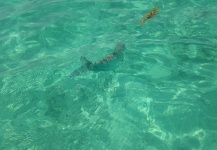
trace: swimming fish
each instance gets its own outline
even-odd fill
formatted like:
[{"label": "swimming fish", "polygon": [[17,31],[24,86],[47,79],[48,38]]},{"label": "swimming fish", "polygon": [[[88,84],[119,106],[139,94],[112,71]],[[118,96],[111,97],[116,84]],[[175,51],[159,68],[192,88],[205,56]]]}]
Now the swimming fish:
[{"label": "swimming fish", "polygon": [[159,13],[158,10],[159,7],[156,7],[152,9],[152,11],[145,15],[147,16],[142,19],[140,24],[141,26],[144,25],[144,24],[147,20],[152,18],[154,16]]},{"label": "swimming fish", "polygon": [[82,66],[77,69],[70,74],[69,77],[75,77],[80,75],[88,71],[92,71],[96,72],[103,71],[107,71],[112,70],[117,67],[118,63],[119,60],[123,60],[123,52],[125,49],[125,44],[121,43],[118,43],[115,48],[114,52],[111,53],[101,60],[96,62],[92,62],[87,59],[86,57],[82,56],[81,55],[80,59],[82,62]]}]

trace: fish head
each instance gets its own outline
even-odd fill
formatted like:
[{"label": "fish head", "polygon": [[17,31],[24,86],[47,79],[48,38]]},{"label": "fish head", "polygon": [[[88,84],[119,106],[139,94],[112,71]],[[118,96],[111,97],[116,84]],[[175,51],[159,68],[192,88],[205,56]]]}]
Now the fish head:
[{"label": "fish head", "polygon": [[119,53],[125,50],[125,44],[121,43],[117,43],[115,50],[115,52]]}]

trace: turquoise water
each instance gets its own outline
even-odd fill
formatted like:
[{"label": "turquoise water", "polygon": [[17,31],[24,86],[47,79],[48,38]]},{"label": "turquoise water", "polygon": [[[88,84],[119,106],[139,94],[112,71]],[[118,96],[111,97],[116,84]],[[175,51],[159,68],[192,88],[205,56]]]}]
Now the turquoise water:
[{"label": "turquoise water", "polygon": [[[217,150],[217,33],[217,0],[157,0],[149,1],[112,0],[84,1],[74,0],[70,1],[62,0],[52,0],[48,1],[40,0],[14,0],[6,1],[0,0],[0,82],[0,150],[7,150],[132,150]],[[66,77],[76,69],[81,66],[80,57],[84,56],[93,61],[99,61],[114,50],[115,45],[120,42],[125,44],[124,58],[115,70],[94,72],[90,71],[73,78]],[[140,26],[141,19],[156,6],[159,6],[159,14],[147,21],[144,25]]]}]

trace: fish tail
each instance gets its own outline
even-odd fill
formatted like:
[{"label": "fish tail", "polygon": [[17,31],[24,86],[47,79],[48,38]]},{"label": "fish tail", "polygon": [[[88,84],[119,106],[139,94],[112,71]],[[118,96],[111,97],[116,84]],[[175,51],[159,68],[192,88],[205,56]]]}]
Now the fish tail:
[{"label": "fish tail", "polygon": [[87,57],[81,56],[80,59],[82,62],[82,66],[77,69],[70,74],[69,77],[75,77],[80,75],[88,71],[90,66],[90,65],[93,63],[85,58]]},{"label": "fish tail", "polygon": [[80,75],[88,71],[88,68],[85,66],[83,65],[77,69],[70,74],[69,77],[75,77]]},{"label": "fish tail", "polygon": [[88,67],[89,66],[93,63],[86,58],[87,57],[81,56],[80,59],[82,62],[82,64]]},{"label": "fish tail", "polygon": [[141,21],[140,26],[141,24],[141,26],[145,24],[145,23],[148,19],[147,18],[143,18]]}]

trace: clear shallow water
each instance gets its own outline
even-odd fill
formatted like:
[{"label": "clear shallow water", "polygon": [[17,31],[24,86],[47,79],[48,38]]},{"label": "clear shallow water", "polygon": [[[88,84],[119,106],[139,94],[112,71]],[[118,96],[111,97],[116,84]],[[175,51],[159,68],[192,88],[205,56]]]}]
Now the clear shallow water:
[{"label": "clear shallow water", "polygon": [[[217,146],[217,100],[216,96],[217,88],[217,4],[214,0],[208,1],[202,0],[198,1],[194,0],[173,1],[167,0],[163,2],[156,0],[148,3],[141,1],[97,1],[93,2],[87,1],[23,1],[0,2],[0,26],[1,30],[0,43],[0,134],[0,149],[43,149],[92,149],[96,150],[101,149],[138,150],[142,149],[153,150],[190,150],[194,149],[215,150]],[[115,71],[97,72],[99,73],[88,72],[76,78],[66,78],[69,74],[81,65],[80,56],[84,56],[93,61],[98,61],[114,50],[115,45],[119,42],[125,43],[127,48],[124,54],[124,60]],[[139,25],[142,17],[156,6],[160,6],[158,15],[149,21],[143,26]]]}]

